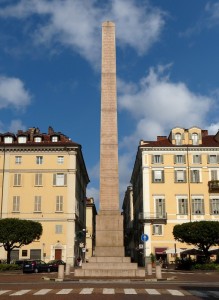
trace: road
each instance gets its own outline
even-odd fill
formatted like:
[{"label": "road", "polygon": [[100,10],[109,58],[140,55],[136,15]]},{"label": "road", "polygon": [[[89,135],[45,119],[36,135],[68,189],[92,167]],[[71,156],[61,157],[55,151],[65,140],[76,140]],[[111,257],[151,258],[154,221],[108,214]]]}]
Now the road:
[{"label": "road", "polygon": [[155,281],[154,277],[141,280],[130,280],[126,279],[108,280],[89,279],[80,281],[75,279],[72,273],[61,282],[54,281],[57,277],[57,273],[45,274],[23,274],[19,273],[6,273],[0,274],[0,300],[9,299],[12,297],[26,299],[41,299],[65,299],[92,299],[98,300],[99,299],[131,299],[135,298],[142,299],[165,299],[165,300],[182,298],[191,300],[194,299],[213,299],[219,298],[219,273],[213,272],[172,272],[163,273],[163,281]]}]

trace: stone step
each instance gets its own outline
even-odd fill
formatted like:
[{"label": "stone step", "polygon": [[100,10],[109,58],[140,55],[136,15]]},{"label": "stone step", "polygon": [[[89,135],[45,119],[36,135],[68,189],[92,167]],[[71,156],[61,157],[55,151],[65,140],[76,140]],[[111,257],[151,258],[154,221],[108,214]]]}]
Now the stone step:
[{"label": "stone step", "polygon": [[117,278],[115,277],[122,278],[144,278],[145,276],[145,271],[144,269],[130,270],[112,270],[103,269],[99,270],[95,269],[96,270],[90,269],[75,269],[75,277],[97,277],[95,278],[101,277],[99,278],[106,277],[112,277]]},{"label": "stone step", "polygon": [[131,261],[130,257],[104,257],[96,256],[94,257],[90,257],[89,259],[89,263],[104,262],[104,263],[111,262],[119,263],[123,262],[126,263],[130,263]]},{"label": "stone step", "polygon": [[131,263],[107,262],[97,262],[95,263],[85,263],[82,265],[82,269],[86,269],[101,270],[109,269],[118,270],[136,270],[138,267],[137,263]]}]

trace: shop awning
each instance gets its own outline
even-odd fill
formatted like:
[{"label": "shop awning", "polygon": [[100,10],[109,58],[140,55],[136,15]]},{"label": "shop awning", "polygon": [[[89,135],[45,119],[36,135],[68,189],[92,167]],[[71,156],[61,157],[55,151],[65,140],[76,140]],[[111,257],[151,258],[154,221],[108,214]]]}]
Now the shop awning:
[{"label": "shop awning", "polygon": [[164,251],[167,250],[167,247],[163,248],[155,248],[155,253],[158,254],[163,254]]}]

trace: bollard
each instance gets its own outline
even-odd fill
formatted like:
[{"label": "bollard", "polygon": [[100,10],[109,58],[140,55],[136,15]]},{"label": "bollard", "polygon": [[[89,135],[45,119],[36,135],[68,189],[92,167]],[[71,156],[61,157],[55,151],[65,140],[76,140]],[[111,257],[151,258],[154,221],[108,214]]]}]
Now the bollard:
[{"label": "bollard", "polygon": [[147,263],[147,275],[152,275],[152,263]]},{"label": "bollard", "polygon": [[70,264],[66,264],[65,275],[70,275]]},{"label": "bollard", "polygon": [[58,279],[64,279],[64,265],[59,265],[58,268]]},{"label": "bollard", "polygon": [[157,279],[162,279],[161,266],[162,265],[158,264],[155,266],[156,276]]}]

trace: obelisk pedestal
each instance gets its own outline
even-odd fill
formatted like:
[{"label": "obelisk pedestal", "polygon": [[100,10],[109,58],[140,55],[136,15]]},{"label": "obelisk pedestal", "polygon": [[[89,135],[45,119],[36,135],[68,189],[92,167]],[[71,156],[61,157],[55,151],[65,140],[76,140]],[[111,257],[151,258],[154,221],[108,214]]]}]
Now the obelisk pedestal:
[{"label": "obelisk pedestal", "polygon": [[100,148],[100,209],[99,213],[96,217],[96,239],[95,256],[89,259],[89,263],[83,264],[81,269],[75,269],[75,276],[92,277],[145,277],[145,270],[139,270],[136,263],[131,263],[129,257],[124,257],[123,218],[119,210],[119,183],[118,160],[118,137],[117,114],[117,99],[116,76],[116,56],[115,33],[115,23],[107,21],[102,24],[102,62],[101,85],[101,125]]}]

